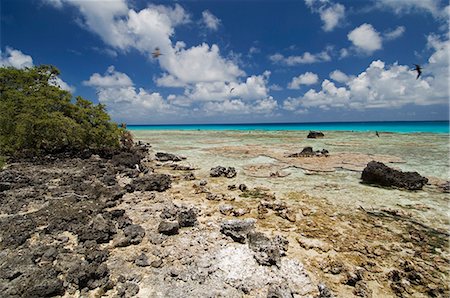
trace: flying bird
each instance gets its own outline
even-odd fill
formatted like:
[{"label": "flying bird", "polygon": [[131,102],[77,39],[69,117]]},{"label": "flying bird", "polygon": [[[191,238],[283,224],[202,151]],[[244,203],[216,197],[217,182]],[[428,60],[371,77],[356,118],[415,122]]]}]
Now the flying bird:
[{"label": "flying bird", "polygon": [[422,67],[420,65],[416,64],[414,64],[415,66],[415,68],[411,70],[417,71],[417,75],[416,79],[418,79],[420,76],[422,72]]},{"label": "flying bird", "polygon": [[230,90],[230,93],[232,93],[232,91],[236,88],[232,87]]},{"label": "flying bird", "polygon": [[154,51],[153,53],[152,51],[152,57],[154,58],[158,58],[160,55],[164,55],[160,52],[160,50],[157,46]]}]

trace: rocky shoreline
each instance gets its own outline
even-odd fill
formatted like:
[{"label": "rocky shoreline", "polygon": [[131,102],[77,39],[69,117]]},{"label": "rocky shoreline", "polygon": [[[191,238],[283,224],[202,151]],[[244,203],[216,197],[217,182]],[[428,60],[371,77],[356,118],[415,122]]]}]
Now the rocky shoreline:
[{"label": "rocky shoreline", "polygon": [[130,151],[117,152],[103,157],[92,153],[77,157],[51,157],[36,161],[13,162],[0,172],[1,223],[0,242],[0,291],[4,297],[134,297],[366,297],[425,296],[444,297],[450,294],[447,284],[449,264],[448,234],[423,225],[394,210],[346,210],[319,198],[314,198],[304,193],[290,193],[287,197],[277,198],[268,188],[241,184],[235,168],[212,165],[208,177],[196,177],[194,167],[185,164],[182,156],[150,150],[148,145],[142,144]]}]

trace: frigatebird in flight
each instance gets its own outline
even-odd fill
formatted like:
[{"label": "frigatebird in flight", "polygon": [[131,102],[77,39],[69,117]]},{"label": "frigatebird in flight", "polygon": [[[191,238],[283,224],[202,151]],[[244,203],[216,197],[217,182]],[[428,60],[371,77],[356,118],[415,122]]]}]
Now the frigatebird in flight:
[{"label": "frigatebird in flight", "polygon": [[160,50],[157,46],[154,51],[153,53],[152,51],[152,57],[154,58],[158,58],[160,55],[164,55],[160,52]]},{"label": "frigatebird in flight", "polygon": [[416,64],[414,64],[415,66],[416,67],[412,70],[417,71],[417,75],[416,79],[418,79],[420,76],[422,72],[422,67],[420,65]]},{"label": "frigatebird in flight", "polygon": [[232,93],[232,91],[236,88],[232,87],[229,92]]}]

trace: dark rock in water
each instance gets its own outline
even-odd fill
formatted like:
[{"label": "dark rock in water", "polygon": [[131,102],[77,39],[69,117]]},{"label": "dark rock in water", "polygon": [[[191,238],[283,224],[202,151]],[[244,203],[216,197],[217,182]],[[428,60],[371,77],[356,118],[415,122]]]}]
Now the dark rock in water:
[{"label": "dark rock in water", "polygon": [[267,298],[293,298],[294,296],[290,288],[286,286],[276,285],[271,285],[268,290]]},{"label": "dark rock in water", "polygon": [[162,162],[169,161],[173,161],[178,162],[176,161],[181,161],[184,159],[181,157],[173,154],[161,152],[157,152],[155,156],[157,158],[155,159]]},{"label": "dark rock in water", "polygon": [[174,222],[170,221],[162,220],[158,227],[158,232],[162,234],[169,235],[173,235],[178,234],[179,228],[179,223],[175,221]]},{"label": "dark rock in water", "polygon": [[193,208],[189,208],[191,209],[183,209],[179,211],[178,216],[178,222],[180,227],[193,227],[197,222],[197,213],[195,209]]},{"label": "dark rock in water", "polygon": [[239,220],[229,220],[222,222],[220,231],[224,234],[231,237],[234,241],[241,243],[245,243],[247,234],[254,229],[254,225],[256,221],[256,220],[252,218],[247,218],[249,219]]},{"label": "dark rock in water", "polygon": [[234,167],[230,167],[226,168],[221,166],[216,166],[218,167],[211,168],[210,172],[210,176],[213,177],[219,177],[224,176],[222,177],[232,178],[236,176],[237,174],[237,173]]},{"label": "dark rock in water", "polygon": [[322,132],[316,131],[310,131],[307,137],[308,138],[317,138],[324,137],[324,134]]},{"label": "dark rock in water", "polygon": [[170,176],[165,174],[153,174],[146,176],[137,178],[132,182],[132,186],[134,190],[143,191],[156,191],[161,192],[166,190],[171,187],[171,183],[172,181]]},{"label": "dark rock in water", "polygon": [[333,297],[330,290],[329,289],[325,284],[321,283],[318,286],[319,294],[318,298],[329,298]]},{"label": "dark rock in water", "polygon": [[382,163],[380,162],[372,161],[367,164],[367,167],[363,170],[361,178],[365,183],[376,184],[383,186],[391,186],[408,189],[409,190],[420,190],[429,180],[416,172],[404,172],[390,168]]},{"label": "dark rock in water", "polygon": [[243,192],[247,190],[248,189],[246,185],[244,184],[240,184],[238,188],[239,188],[239,190]]}]

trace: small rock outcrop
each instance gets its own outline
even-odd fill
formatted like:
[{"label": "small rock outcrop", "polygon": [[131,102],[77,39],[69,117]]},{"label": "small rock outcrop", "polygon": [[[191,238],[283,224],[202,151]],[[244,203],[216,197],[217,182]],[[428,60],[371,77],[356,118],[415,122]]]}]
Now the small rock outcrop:
[{"label": "small rock outcrop", "polygon": [[150,174],[152,175],[147,175],[142,177],[136,178],[131,185],[134,190],[143,191],[156,191],[161,192],[166,190],[171,187],[171,183],[172,181],[170,176],[165,174]]},{"label": "small rock outcrop", "polygon": [[162,220],[159,225],[158,228],[158,232],[162,234],[169,235],[174,235],[178,234],[179,230],[179,223],[176,221],[172,221]]},{"label": "small rock outcrop", "polygon": [[328,156],[329,152],[329,151],[325,149],[319,150],[314,151],[312,147],[304,147],[301,152],[288,155],[288,157],[303,157],[322,156]]},{"label": "small rock outcrop", "polygon": [[365,169],[363,170],[361,178],[364,183],[377,184],[383,186],[404,188],[410,190],[418,190],[422,189],[424,185],[428,182],[428,179],[422,176],[416,172],[404,172],[397,170],[391,168],[380,162],[372,161],[367,164]]},{"label": "small rock outcrop", "polygon": [[172,161],[176,162],[178,161],[182,161],[184,158],[170,153],[158,152],[155,155],[156,160],[163,162],[168,161]]},{"label": "small rock outcrop", "polygon": [[220,166],[216,166],[218,167],[211,168],[210,172],[210,176],[213,177],[220,177],[222,176],[228,178],[232,178],[236,176],[237,174],[236,169],[233,167],[228,167],[228,168]]},{"label": "small rock outcrop", "polygon": [[229,220],[222,222],[221,227],[221,232],[226,235],[231,237],[234,241],[241,243],[245,243],[248,233],[252,231],[254,229],[254,225],[256,222],[256,220],[252,218],[247,218],[249,219],[239,220]]},{"label": "small rock outcrop", "polygon": [[324,137],[324,134],[322,132],[318,131],[310,131],[307,137],[308,138],[319,138]]}]

